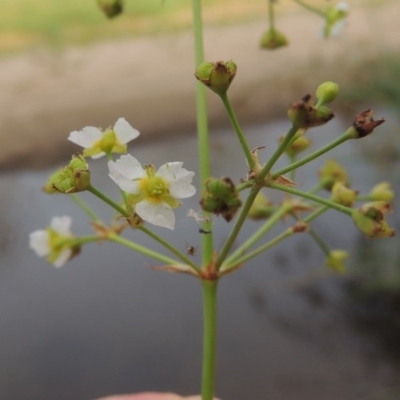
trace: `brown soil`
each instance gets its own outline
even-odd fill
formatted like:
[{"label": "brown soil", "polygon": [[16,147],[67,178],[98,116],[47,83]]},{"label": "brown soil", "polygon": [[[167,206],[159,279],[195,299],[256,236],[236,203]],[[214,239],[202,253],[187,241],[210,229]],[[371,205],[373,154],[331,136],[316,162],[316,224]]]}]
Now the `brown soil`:
[{"label": "brown soil", "polygon": [[[69,132],[90,125],[106,127],[114,123],[118,117],[124,116],[142,133],[140,141],[162,135],[193,131],[195,127],[194,65],[191,32],[105,43],[85,48],[72,48],[59,53],[37,52],[0,61],[0,167],[5,168],[45,166],[67,157],[77,149],[66,140]],[[279,20],[279,27],[290,38],[290,46],[276,51],[261,51],[258,47],[259,38],[266,28],[266,21],[259,21],[233,26],[207,28],[205,32],[206,56],[208,60],[233,59],[238,65],[238,73],[230,92],[233,104],[241,121],[249,123],[282,116],[288,104],[314,88],[323,80],[336,80],[341,85],[346,84],[346,71],[351,68],[363,71],[362,62],[372,57],[377,58],[385,51],[398,51],[400,32],[398,21],[400,2],[394,1],[382,6],[372,6],[353,9],[342,36],[326,40],[320,39],[317,34],[320,22],[317,17],[308,13],[292,13]],[[210,123],[213,128],[226,122],[226,116],[218,99],[209,92]]]}]

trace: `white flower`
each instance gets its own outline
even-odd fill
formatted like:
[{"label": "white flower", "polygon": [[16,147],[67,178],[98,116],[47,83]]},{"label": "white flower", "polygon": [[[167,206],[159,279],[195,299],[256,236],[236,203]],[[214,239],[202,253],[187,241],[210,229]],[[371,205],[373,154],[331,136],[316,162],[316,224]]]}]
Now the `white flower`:
[{"label": "white flower", "polygon": [[72,221],[69,216],[64,216],[60,217],[53,217],[50,223],[50,227],[45,230],[38,230],[29,234],[29,247],[34,250],[38,256],[43,257],[48,256],[48,261],[58,268],[62,266],[71,258],[73,251],[71,247],[66,240],[73,237],[70,231],[70,228]]},{"label": "white flower", "polygon": [[120,188],[129,194],[129,199],[135,206],[135,212],[144,220],[156,225],[172,229],[174,229],[175,219],[174,213],[172,209],[177,207],[181,204],[177,199],[187,198],[195,194],[196,190],[191,183],[194,173],[182,168],[183,162],[173,162],[164,164],[156,171],[153,166],[147,165],[143,169],[139,161],[130,155],[123,155],[115,162],[109,161],[108,165],[109,169],[109,175]]},{"label": "white flower", "polygon": [[67,139],[84,148],[83,156],[86,157],[99,158],[108,153],[126,153],[127,149],[127,143],[132,140],[138,137],[140,133],[135,129],[123,118],[119,118],[112,129],[110,128],[103,132],[98,128],[89,126],[84,128],[80,131],[72,131]]},{"label": "white flower", "polygon": [[322,36],[326,38],[330,36],[337,36],[341,31],[344,27],[345,23],[345,19],[349,13],[349,7],[348,3],[343,1],[343,2],[338,3],[329,7],[325,15],[325,19],[324,23],[322,27]]}]

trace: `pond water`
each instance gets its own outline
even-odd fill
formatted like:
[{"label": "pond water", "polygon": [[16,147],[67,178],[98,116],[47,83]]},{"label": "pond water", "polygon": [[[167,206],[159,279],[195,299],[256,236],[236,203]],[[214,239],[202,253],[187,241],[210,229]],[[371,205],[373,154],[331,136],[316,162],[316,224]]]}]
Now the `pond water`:
[{"label": "pond water", "polygon": [[[201,361],[201,292],[198,282],[191,277],[153,271],[154,262],[125,248],[108,243],[87,245],[79,256],[57,270],[28,250],[28,232],[46,227],[53,215],[73,215],[73,233],[86,234],[91,232],[88,218],[68,196],[46,196],[39,190],[51,171],[4,173],[0,179],[0,306],[0,398],[16,400],[87,400],[108,394],[149,390],[171,391],[187,394],[198,392]],[[219,293],[218,396],[225,400],[319,400],[376,399],[370,395],[395,384],[400,370],[376,337],[358,328],[352,317],[352,306],[346,293],[347,279],[325,271],[323,254],[306,233],[285,241],[221,282]],[[357,189],[364,193],[381,179],[399,183],[398,159],[387,168],[380,159],[378,168],[368,160],[365,144],[355,140],[330,154],[349,168],[351,179]],[[359,262],[363,249],[373,247],[378,255],[382,248],[363,238],[347,217],[330,211],[312,225],[331,247],[349,250],[353,255],[349,263],[349,270],[360,272]],[[197,148],[193,132],[186,136],[167,138],[151,144],[133,144],[129,151],[142,162],[160,165],[167,161],[183,161],[187,169],[196,170]],[[246,175],[246,164],[232,132],[228,129],[211,135],[213,176],[229,175],[236,180]],[[184,251],[187,245],[200,246],[200,235],[197,223],[185,216],[189,208],[199,210],[198,197],[186,201],[178,211],[176,231],[156,230]],[[267,146],[259,155],[264,158],[274,150],[278,136],[287,130],[287,122],[247,128],[250,147]],[[116,186],[108,179],[105,161],[90,161],[93,184],[107,193],[118,195]],[[321,129],[309,132],[316,146],[326,143],[343,132],[347,126],[339,120]],[[316,184],[317,171],[327,157],[301,168],[296,179],[303,190]],[[398,273],[396,238],[388,246],[391,256],[379,261],[383,267]],[[217,246],[221,245],[231,226],[217,218],[213,227]],[[92,203],[96,212],[106,219],[110,215],[106,206],[88,194],[82,197]],[[138,232],[130,232],[129,236],[141,243],[150,245],[150,241]],[[258,225],[249,221],[241,237],[246,238]],[[390,222],[399,228],[398,213]],[[271,199],[281,198],[272,192]]]}]

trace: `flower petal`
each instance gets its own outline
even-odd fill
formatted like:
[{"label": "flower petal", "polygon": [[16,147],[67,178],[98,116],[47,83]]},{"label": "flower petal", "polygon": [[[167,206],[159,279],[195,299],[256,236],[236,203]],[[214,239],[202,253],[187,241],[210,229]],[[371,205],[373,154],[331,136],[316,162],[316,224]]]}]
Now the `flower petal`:
[{"label": "flower petal", "polygon": [[145,200],[136,205],[135,211],[142,219],[151,223],[155,225],[167,228],[173,230],[175,223],[175,216],[173,211],[170,206],[165,203],[155,204]]},{"label": "flower petal", "polygon": [[72,254],[72,250],[71,248],[67,248],[62,250],[57,258],[54,262],[53,265],[57,268],[59,268],[63,266],[70,258]]},{"label": "flower petal", "polygon": [[170,184],[170,188],[169,188],[171,196],[177,198],[186,198],[194,195],[196,191],[195,187],[191,183],[192,179],[195,173],[182,168],[183,162],[173,162],[162,165],[158,170],[156,175],[161,176],[167,180]]},{"label": "flower petal", "polygon": [[133,194],[137,194],[139,191],[139,184],[138,180],[146,175],[146,171],[142,168],[138,160],[130,155],[122,155],[116,162],[110,161],[108,163],[109,171],[109,175],[114,182],[123,190],[129,193]]},{"label": "flower petal", "polygon": [[34,250],[37,255],[41,257],[48,255],[50,251],[49,242],[49,236],[47,231],[43,230],[38,230],[29,234],[29,247]]},{"label": "flower petal", "polygon": [[89,148],[93,146],[98,141],[102,138],[103,133],[99,129],[94,127],[89,126],[84,128],[80,131],[74,131],[70,133],[68,139],[74,143],[85,148]]},{"label": "flower petal", "polygon": [[70,229],[72,222],[72,221],[71,217],[67,216],[62,216],[60,217],[53,217],[50,223],[50,227],[56,232],[62,236],[70,236],[71,234]]},{"label": "flower petal", "polygon": [[132,140],[133,140],[139,136],[139,131],[135,129],[123,118],[119,118],[115,124],[114,127],[114,133],[115,131],[117,137],[120,144],[125,144]]}]

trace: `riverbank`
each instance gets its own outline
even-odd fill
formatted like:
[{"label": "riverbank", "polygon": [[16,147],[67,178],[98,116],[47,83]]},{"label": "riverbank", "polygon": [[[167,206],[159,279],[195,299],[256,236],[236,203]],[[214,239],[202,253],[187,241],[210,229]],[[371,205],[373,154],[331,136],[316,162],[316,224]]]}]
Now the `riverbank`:
[{"label": "riverbank", "polygon": [[[160,135],[170,135],[195,131],[194,69],[191,32],[97,44],[90,47],[71,48],[61,52],[51,53],[43,51],[2,60],[0,64],[0,165],[1,169],[42,167],[68,157],[77,148],[65,140],[69,132],[90,125],[106,127],[114,123],[118,117],[125,116],[142,134],[139,140],[148,140]],[[271,52],[258,49],[259,39],[266,27],[265,21],[248,22],[239,25],[207,28],[205,32],[206,56],[208,60],[233,59],[238,65],[238,73],[230,91],[232,102],[242,123],[253,123],[283,116],[288,105],[295,99],[312,90],[323,80],[335,80],[343,87],[351,84],[351,71],[359,70],[361,74],[374,74],[362,67],[367,60],[378,59],[382,54],[398,50],[400,3],[393,2],[383,6],[360,7],[353,10],[341,37],[323,40],[317,36],[321,21],[315,16],[307,13],[291,12],[278,21],[280,29],[286,33],[290,41],[289,47]],[[215,95],[209,93],[210,126],[216,127],[228,124],[223,108]]]}]

